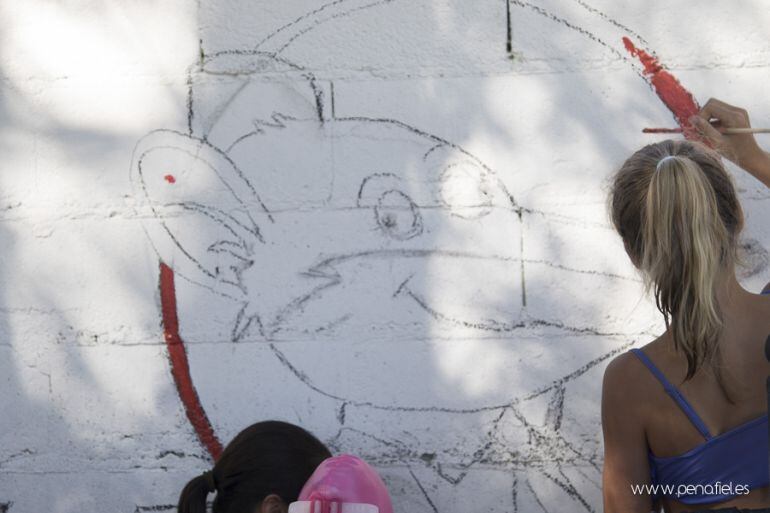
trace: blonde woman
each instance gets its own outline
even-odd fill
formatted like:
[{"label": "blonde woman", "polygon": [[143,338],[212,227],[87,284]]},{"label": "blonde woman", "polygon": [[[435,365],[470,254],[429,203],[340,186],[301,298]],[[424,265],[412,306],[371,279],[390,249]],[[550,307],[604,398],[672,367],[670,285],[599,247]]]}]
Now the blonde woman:
[{"label": "blonde woman", "polygon": [[[614,176],[608,205],[613,225],[622,238],[629,257],[642,274],[647,292],[653,289],[657,307],[664,314],[667,330],[654,341],[616,357],[605,370],[602,398],[602,421],[604,440],[603,492],[605,513],[646,513],[662,509],[667,512],[770,510],[770,481],[766,382],[770,365],[763,355],[770,331],[770,283],[761,294],[745,290],[737,281],[734,269],[741,263],[736,250],[745,219],[730,175],[726,172],[717,153],[698,143],[668,140],[646,146],[632,155]],[[713,99],[691,121],[716,150],[770,187],[770,155],[761,150],[751,134],[725,135],[722,129],[750,127],[747,111]]]}]

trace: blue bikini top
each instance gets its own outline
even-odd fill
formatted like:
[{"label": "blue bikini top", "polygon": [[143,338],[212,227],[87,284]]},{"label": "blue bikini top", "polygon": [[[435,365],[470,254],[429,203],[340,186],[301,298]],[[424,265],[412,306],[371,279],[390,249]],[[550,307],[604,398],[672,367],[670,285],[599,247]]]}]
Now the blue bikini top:
[{"label": "blue bikini top", "polygon": [[767,413],[713,437],[703,421],[677,389],[639,348],[632,348],[633,352],[662,384],[666,392],[672,397],[705,439],[704,443],[680,455],[668,457],[656,457],[650,450],[648,454],[655,497],[666,496],[685,504],[704,504],[724,501],[753,489],[770,485],[769,445],[768,440],[769,429]]}]

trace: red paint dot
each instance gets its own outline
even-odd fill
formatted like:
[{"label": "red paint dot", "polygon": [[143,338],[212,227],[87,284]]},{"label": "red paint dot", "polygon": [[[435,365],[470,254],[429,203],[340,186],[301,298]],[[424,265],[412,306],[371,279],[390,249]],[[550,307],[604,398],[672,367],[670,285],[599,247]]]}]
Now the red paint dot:
[{"label": "red paint dot", "polygon": [[174,184],[176,181],[175,177],[173,175],[169,174],[167,175],[165,175],[164,178],[169,184]]}]

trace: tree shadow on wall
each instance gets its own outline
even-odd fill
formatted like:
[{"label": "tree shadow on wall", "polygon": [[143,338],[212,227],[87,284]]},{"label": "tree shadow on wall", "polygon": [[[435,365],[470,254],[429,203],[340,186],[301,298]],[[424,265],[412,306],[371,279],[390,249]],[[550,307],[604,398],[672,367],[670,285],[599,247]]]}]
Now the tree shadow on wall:
[{"label": "tree shadow on wall", "polygon": [[[458,3],[451,5],[396,2],[330,2],[312,10],[290,5],[272,18],[247,10],[238,24],[229,5],[205,1],[200,8],[201,60],[190,67],[189,90],[177,123],[146,134],[77,131],[51,118],[45,138],[93,142],[77,155],[88,162],[106,144],[131,153],[129,204],[118,209],[124,219],[56,226],[39,248],[63,250],[69,236],[101,249],[92,274],[130,314],[110,330],[88,316],[88,295],[70,301],[48,281],[37,279],[25,304],[6,296],[7,319],[8,389],[15,391],[7,438],[8,497],[21,508],[42,500],[68,511],[92,502],[127,511],[170,510],[183,483],[211,464],[188,418],[201,407],[221,443],[257,419],[282,418],[312,430],[338,452],[354,452],[375,464],[388,483],[399,511],[525,511],[598,510],[600,501],[599,379],[609,356],[651,338],[660,325],[603,214],[603,180],[621,157],[643,141],[633,131],[647,122],[649,106],[657,101],[631,62],[623,61],[620,39],[627,28],[580,5],[548,9],[521,2]],[[174,308],[197,396],[177,396],[161,329],[170,330],[169,297],[175,300]],[[21,225],[7,219],[6,247],[36,248]],[[158,292],[161,265],[167,266],[175,279],[162,300]],[[13,291],[12,270],[27,253],[9,251],[4,270]],[[506,7],[510,7],[513,60],[507,49]],[[41,427],[21,437],[17,430],[28,423]],[[138,375],[145,387],[120,389]],[[43,337],[15,327],[42,326]],[[548,34],[548,45],[541,46],[536,33]],[[384,27],[397,27],[400,40]]]}]

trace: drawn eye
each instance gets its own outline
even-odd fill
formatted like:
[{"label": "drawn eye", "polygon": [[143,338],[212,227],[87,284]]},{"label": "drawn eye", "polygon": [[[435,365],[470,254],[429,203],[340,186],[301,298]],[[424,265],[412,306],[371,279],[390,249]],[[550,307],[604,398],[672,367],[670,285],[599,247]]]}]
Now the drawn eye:
[{"label": "drawn eye", "polygon": [[468,219],[475,219],[485,216],[491,211],[492,199],[489,182],[486,175],[480,167],[471,162],[459,162],[447,166],[440,177],[440,193],[441,199],[446,206],[450,208],[452,215]]},{"label": "drawn eye", "polygon": [[390,190],[383,193],[379,198],[374,210],[377,223],[380,229],[386,234],[394,239],[403,240],[410,239],[422,233],[423,228],[422,219],[417,206],[406,194],[398,190]]},{"label": "drawn eye", "polygon": [[403,185],[401,178],[392,173],[373,173],[364,179],[359,189],[357,203],[359,207],[373,208],[376,224],[384,235],[397,240],[407,240],[421,234],[423,230],[423,222],[418,205],[413,201],[409,195],[402,191]]}]

